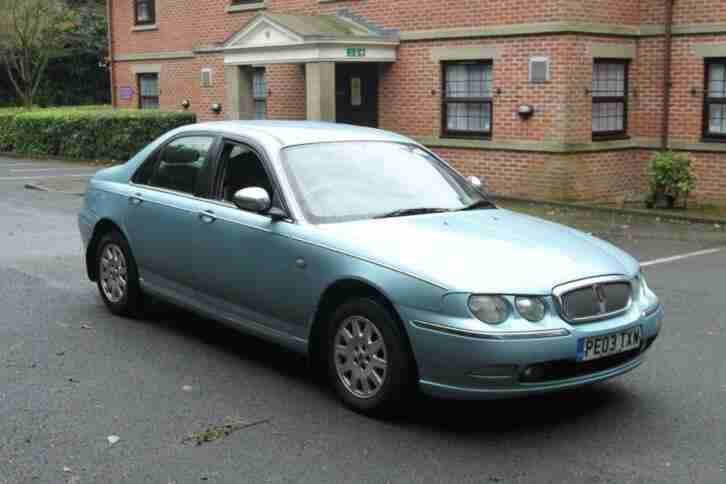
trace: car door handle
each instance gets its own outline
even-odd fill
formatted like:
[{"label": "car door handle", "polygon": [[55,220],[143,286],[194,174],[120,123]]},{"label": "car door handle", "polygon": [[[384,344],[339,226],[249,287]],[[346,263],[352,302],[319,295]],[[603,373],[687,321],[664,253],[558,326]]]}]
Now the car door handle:
[{"label": "car door handle", "polygon": [[206,210],[208,211],[200,212],[199,215],[199,219],[203,222],[208,224],[213,223],[216,219],[215,215],[214,217],[214,212],[210,210]]},{"label": "car door handle", "polygon": [[129,202],[133,205],[140,205],[143,201],[143,200],[140,193],[135,193],[134,195],[129,197]]}]

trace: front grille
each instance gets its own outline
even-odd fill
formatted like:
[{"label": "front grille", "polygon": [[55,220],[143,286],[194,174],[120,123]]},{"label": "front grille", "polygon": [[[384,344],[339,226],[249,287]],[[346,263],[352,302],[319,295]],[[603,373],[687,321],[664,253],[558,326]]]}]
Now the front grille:
[{"label": "front grille", "polygon": [[629,280],[618,277],[605,277],[562,286],[555,293],[561,314],[565,320],[575,324],[613,317],[626,311],[630,306],[632,298],[632,288]]}]

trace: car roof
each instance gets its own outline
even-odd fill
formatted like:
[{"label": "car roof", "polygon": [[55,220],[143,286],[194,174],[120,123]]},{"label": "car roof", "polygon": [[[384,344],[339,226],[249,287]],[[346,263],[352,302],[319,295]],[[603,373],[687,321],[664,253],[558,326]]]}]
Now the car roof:
[{"label": "car roof", "polygon": [[177,132],[206,130],[233,135],[256,137],[263,136],[275,141],[281,145],[281,147],[295,145],[326,142],[357,141],[379,141],[417,143],[414,140],[392,132],[376,129],[336,123],[305,121],[222,121],[218,122],[209,122],[184,126]]}]

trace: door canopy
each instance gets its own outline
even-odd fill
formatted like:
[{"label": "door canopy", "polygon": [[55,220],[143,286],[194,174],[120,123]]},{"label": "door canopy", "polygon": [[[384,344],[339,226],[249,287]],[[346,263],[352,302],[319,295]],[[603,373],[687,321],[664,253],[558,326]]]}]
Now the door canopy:
[{"label": "door canopy", "polygon": [[281,14],[261,14],[250,21],[247,25],[224,44],[225,65],[256,65],[290,63],[329,62],[395,62],[397,58],[396,50],[399,43],[397,36],[377,31],[352,19],[333,15],[306,16]]}]

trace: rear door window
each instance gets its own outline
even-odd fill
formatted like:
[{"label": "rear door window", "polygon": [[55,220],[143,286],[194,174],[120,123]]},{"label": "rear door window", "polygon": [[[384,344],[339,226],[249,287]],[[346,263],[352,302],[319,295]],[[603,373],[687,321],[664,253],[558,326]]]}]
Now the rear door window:
[{"label": "rear door window", "polygon": [[149,160],[139,171],[134,178],[135,183],[163,189],[197,195],[203,188],[206,171],[211,160],[215,141],[214,136],[188,136],[175,139],[164,147],[153,160]]}]

